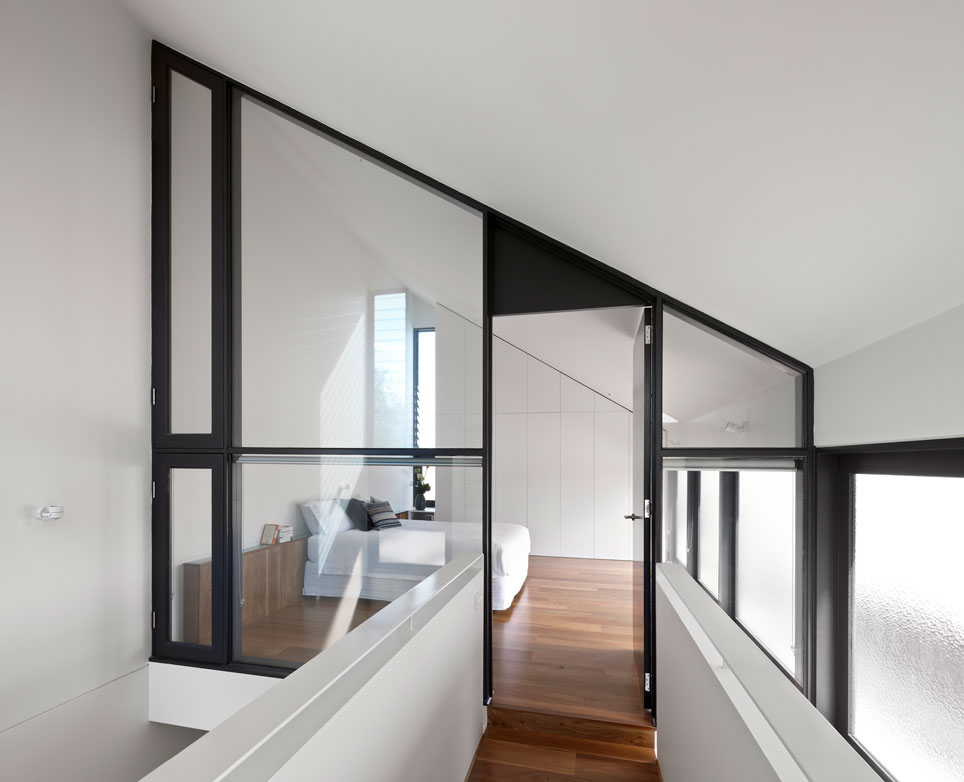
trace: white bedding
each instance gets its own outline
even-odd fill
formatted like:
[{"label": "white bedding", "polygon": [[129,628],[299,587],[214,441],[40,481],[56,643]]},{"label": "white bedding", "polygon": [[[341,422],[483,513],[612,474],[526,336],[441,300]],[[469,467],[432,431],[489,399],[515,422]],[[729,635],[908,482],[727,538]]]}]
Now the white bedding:
[{"label": "white bedding", "polygon": [[[332,536],[314,535],[308,539],[308,558],[318,574],[343,575],[387,576],[419,580],[460,554],[481,551],[481,528],[476,523],[401,520],[402,526],[376,531],[342,530]],[[492,572],[494,577],[524,577],[527,572],[530,541],[528,528],[520,525],[494,523],[492,527]]]}]

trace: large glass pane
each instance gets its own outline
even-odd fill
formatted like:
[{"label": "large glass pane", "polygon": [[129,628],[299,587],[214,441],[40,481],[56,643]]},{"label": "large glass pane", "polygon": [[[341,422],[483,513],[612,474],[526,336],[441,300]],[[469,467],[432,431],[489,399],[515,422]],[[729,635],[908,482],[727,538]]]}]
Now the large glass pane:
[{"label": "large glass pane", "polygon": [[206,469],[172,468],[169,473],[170,538],[171,556],[171,621],[170,636],[172,641],[210,645],[212,630],[212,572],[211,568],[212,542],[212,472]]},{"label": "large glass pane", "polygon": [[796,576],[798,571],[797,554],[797,473],[792,470],[743,469],[739,472],[738,483],[736,562],[736,617],[753,636],[791,673],[796,674]]},{"label": "large glass pane", "polygon": [[434,359],[434,421],[419,420],[423,433],[434,427],[435,448],[482,448],[482,223],[481,216],[248,99],[241,100],[241,186],[240,309],[241,425],[241,444],[258,447],[412,448],[415,444],[415,332],[434,329],[434,340],[420,345],[419,359]]},{"label": "large glass pane", "polygon": [[209,89],[175,72],[171,72],[170,206],[170,426],[173,433],[211,433],[212,389],[211,341],[212,323],[212,228],[211,219],[212,197],[212,97]]},{"label": "large glass pane", "polygon": [[698,521],[698,579],[715,597],[719,598],[719,563],[720,507],[720,472],[711,470],[700,472],[700,499]]},{"label": "large glass pane", "polygon": [[851,733],[899,782],[949,782],[964,779],[964,605],[960,561],[964,545],[964,478],[858,474],[855,478],[855,529],[852,596]]},{"label": "large glass pane", "polygon": [[[458,555],[481,552],[481,467],[447,463],[435,464],[437,505],[416,515],[411,510],[413,465],[397,459],[387,464],[360,457],[291,457],[279,460],[272,457],[240,456],[242,492],[242,658],[290,666],[307,661]],[[400,521],[382,520],[371,503],[386,503]],[[373,518],[388,526],[373,527]]]},{"label": "large glass pane", "polygon": [[796,447],[802,445],[802,375],[736,342],[709,328],[667,310],[664,316],[663,355],[663,414],[664,445],[668,447]]}]

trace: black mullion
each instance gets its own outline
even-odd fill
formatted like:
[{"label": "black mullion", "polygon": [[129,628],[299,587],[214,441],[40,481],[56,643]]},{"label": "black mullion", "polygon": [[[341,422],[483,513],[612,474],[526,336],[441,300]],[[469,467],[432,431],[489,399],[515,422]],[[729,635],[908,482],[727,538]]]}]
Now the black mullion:
[{"label": "black mullion", "polygon": [[811,693],[813,702],[827,720],[839,728],[837,699],[842,692],[837,679],[842,662],[839,645],[846,628],[840,626],[838,614],[846,601],[837,555],[846,548],[846,538],[841,539],[841,531],[846,529],[846,486],[839,472],[839,456],[820,454],[816,462],[818,491],[816,497],[815,519],[814,578],[810,592],[813,601],[812,660],[812,674]]},{"label": "black mullion", "polygon": [[229,455],[294,455],[375,456],[410,456],[414,459],[423,458],[468,456],[485,458],[485,448],[353,448],[299,447],[266,447],[244,446],[224,449]]},{"label": "black mullion", "polygon": [[807,448],[758,447],[744,448],[715,448],[701,447],[697,448],[663,447],[662,452],[665,458],[713,458],[752,459],[769,458],[804,459],[808,457],[810,452]]},{"label": "black mullion", "polygon": [[494,692],[492,637],[492,570],[491,555],[492,519],[491,472],[493,445],[493,387],[492,314],[494,281],[493,244],[491,234],[493,226],[489,211],[483,211],[483,362],[482,501],[482,545],[485,563],[484,576],[483,629],[483,702],[486,706],[491,702]]},{"label": "black mullion", "polygon": [[652,332],[650,348],[651,365],[647,374],[650,380],[650,395],[652,402],[649,443],[652,456],[650,471],[650,515],[646,537],[647,553],[645,590],[644,597],[647,615],[644,621],[644,662],[649,675],[648,699],[644,697],[644,706],[650,709],[655,726],[657,717],[657,671],[656,640],[657,634],[655,604],[656,587],[655,566],[661,557],[660,547],[662,539],[663,507],[663,463],[661,426],[663,402],[662,391],[663,345],[663,296],[657,295],[655,304],[651,310]]},{"label": "black mullion", "polygon": [[691,469],[687,474],[687,516],[686,523],[687,545],[686,569],[693,578],[698,580],[698,561],[699,545],[698,536],[700,497],[700,472]]},{"label": "black mullion", "polygon": [[720,476],[720,533],[719,602],[724,611],[733,619],[736,614],[736,545],[738,501],[738,473],[733,471],[721,471]]}]

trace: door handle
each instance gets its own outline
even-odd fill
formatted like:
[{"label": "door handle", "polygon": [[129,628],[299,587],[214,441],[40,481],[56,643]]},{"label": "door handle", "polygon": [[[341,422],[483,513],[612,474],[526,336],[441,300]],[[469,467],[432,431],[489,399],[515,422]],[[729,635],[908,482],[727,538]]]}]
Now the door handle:
[{"label": "door handle", "polygon": [[631,520],[638,520],[644,518],[644,517],[633,513],[632,514],[626,515],[625,514],[624,519]]}]

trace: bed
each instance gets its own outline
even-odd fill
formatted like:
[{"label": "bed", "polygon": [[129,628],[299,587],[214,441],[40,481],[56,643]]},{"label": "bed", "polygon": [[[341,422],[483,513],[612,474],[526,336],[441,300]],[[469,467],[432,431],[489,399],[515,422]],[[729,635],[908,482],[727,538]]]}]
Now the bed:
[{"label": "bed", "polygon": [[[480,525],[475,523],[411,520],[402,519],[399,526],[369,530],[343,525],[326,532],[324,527],[308,538],[303,594],[309,596],[340,597],[347,594],[383,601],[394,600],[456,556],[481,550]],[[494,610],[504,610],[510,607],[527,576],[530,541],[528,528],[520,525],[495,523],[492,528],[492,605]]]}]

